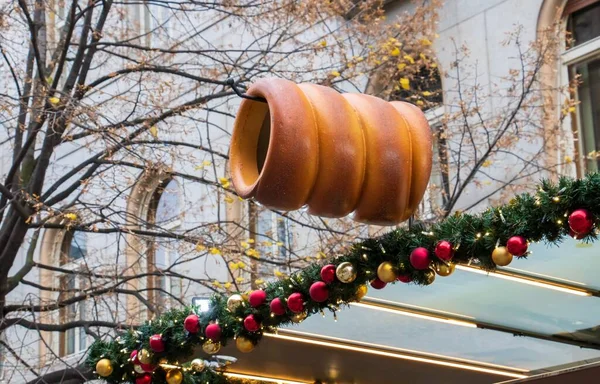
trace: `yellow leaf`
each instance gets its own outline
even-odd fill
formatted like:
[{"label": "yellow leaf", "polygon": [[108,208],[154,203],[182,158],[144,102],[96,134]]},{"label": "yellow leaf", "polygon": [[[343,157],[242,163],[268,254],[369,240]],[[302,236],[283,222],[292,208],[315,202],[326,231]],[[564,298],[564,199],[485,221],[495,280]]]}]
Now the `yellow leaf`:
[{"label": "yellow leaf", "polygon": [[482,167],[489,167],[492,163],[492,161],[488,159],[489,160],[485,160],[482,164]]},{"label": "yellow leaf", "polygon": [[235,201],[234,200],[231,196],[226,196],[224,199],[226,203],[231,204]]},{"label": "yellow leaf", "polygon": [[218,248],[214,247],[213,246],[210,250],[210,254],[215,255],[220,255],[221,253],[221,252]]},{"label": "yellow leaf", "polygon": [[325,258],[327,257],[325,253],[321,251],[319,252],[318,253],[316,257],[318,259]]},{"label": "yellow leaf", "polygon": [[153,126],[149,128],[149,133],[156,139],[158,136],[158,130],[156,126]]},{"label": "yellow leaf", "polygon": [[248,243],[252,244],[256,241],[254,239],[250,238],[248,238],[247,241]]},{"label": "yellow leaf", "polygon": [[406,66],[406,64],[404,63],[400,63],[400,65],[399,63],[397,67],[398,69],[399,70],[404,70]]},{"label": "yellow leaf", "polygon": [[284,274],[278,270],[276,268],[274,271],[274,275],[277,277],[281,277],[285,275]]},{"label": "yellow leaf", "polygon": [[228,282],[224,284],[225,289],[230,289],[232,285],[230,282]]},{"label": "yellow leaf", "polygon": [[220,180],[219,181],[223,187],[224,188],[228,188],[230,185],[230,181],[226,178],[222,177],[218,179]]},{"label": "yellow leaf", "polygon": [[402,88],[406,90],[409,90],[410,88],[410,82],[408,78],[401,78],[399,82]]},{"label": "yellow leaf", "polygon": [[576,111],[576,107],[574,106],[572,106],[568,108],[568,112],[572,113]]},{"label": "yellow leaf", "polygon": [[419,56],[421,59],[421,60],[426,61],[427,61],[427,57],[422,53],[420,53]]},{"label": "yellow leaf", "polygon": [[241,269],[245,268],[246,267],[245,263],[240,261],[240,262],[237,263],[237,267]]},{"label": "yellow leaf", "polygon": [[56,97],[51,97],[47,100],[52,104],[55,105],[59,103],[60,101],[60,99]]},{"label": "yellow leaf", "polygon": [[232,270],[237,270],[238,268],[238,264],[233,262],[230,262],[229,264],[229,268]]},{"label": "yellow leaf", "polygon": [[275,244],[278,246],[282,246],[285,244],[283,242],[279,241]]},{"label": "yellow leaf", "polygon": [[207,160],[204,160],[203,162],[203,166],[208,166],[212,164],[211,161]]},{"label": "yellow leaf", "polygon": [[222,286],[220,282],[216,280],[213,281],[213,286],[217,287],[218,288]]},{"label": "yellow leaf", "polygon": [[408,55],[406,55],[402,57],[407,61],[412,64],[416,63],[415,62],[412,56]]},{"label": "yellow leaf", "polygon": [[421,44],[425,46],[429,46],[433,44],[432,43],[429,39],[425,38],[424,38],[422,39],[421,40]]},{"label": "yellow leaf", "polygon": [[257,285],[263,284],[264,282],[264,280],[260,279],[256,279],[255,282]]},{"label": "yellow leaf", "polygon": [[566,155],[564,158],[565,162],[568,164],[572,162],[573,160],[571,156]]},{"label": "yellow leaf", "polygon": [[433,68],[437,68],[437,64],[435,63],[433,63],[429,65]]},{"label": "yellow leaf", "polygon": [[391,56],[398,56],[400,55],[400,51],[398,47],[395,47],[390,53]]},{"label": "yellow leaf", "polygon": [[424,105],[424,102],[422,100],[418,100],[417,99],[416,104],[420,106]]},{"label": "yellow leaf", "polygon": [[202,244],[198,243],[195,248],[197,252],[198,251],[202,251],[206,249],[206,248],[207,247]]},{"label": "yellow leaf", "polygon": [[327,46],[327,42],[324,40],[319,43],[319,44],[321,47],[325,47]]},{"label": "yellow leaf", "polygon": [[237,283],[242,283],[244,280],[244,278],[242,277],[238,277],[235,279]]},{"label": "yellow leaf", "polygon": [[74,213],[68,213],[64,214],[64,217],[70,220],[75,220],[77,219],[77,215]]},{"label": "yellow leaf", "polygon": [[423,93],[422,91],[422,95],[426,97],[431,96],[432,94],[432,93],[428,91],[424,91]]},{"label": "yellow leaf", "polygon": [[260,256],[259,252],[255,249],[251,248],[249,250],[248,248],[245,252],[247,256],[255,258],[259,258]]},{"label": "yellow leaf", "polygon": [[336,77],[342,76],[341,75],[339,71],[333,71],[329,74],[331,74],[331,76]]},{"label": "yellow leaf", "polygon": [[242,247],[247,248],[251,247],[250,246],[248,243],[248,242],[243,241],[240,243]]}]

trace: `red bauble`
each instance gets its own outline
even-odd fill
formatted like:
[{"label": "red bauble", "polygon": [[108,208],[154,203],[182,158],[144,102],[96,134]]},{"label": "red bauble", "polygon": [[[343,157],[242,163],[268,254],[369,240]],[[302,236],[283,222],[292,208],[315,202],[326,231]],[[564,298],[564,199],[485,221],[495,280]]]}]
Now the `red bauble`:
[{"label": "red bauble", "polygon": [[156,368],[154,365],[150,364],[139,363],[140,367],[146,372],[150,372],[149,373],[153,372]]},{"label": "red bauble", "polygon": [[146,373],[137,377],[135,381],[136,384],[151,384],[152,380],[152,378],[150,374]]},{"label": "red bauble", "polygon": [[219,341],[221,336],[221,329],[219,325],[214,323],[208,325],[205,330],[205,336],[209,339],[215,342]]},{"label": "red bauble", "polygon": [[138,352],[137,350],[133,350],[130,354],[130,361],[134,364],[138,364],[140,363],[138,358],[137,356]]},{"label": "red bauble", "polygon": [[437,257],[442,260],[447,261],[451,260],[453,256],[453,252],[452,245],[451,243],[445,240],[442,240],[437,243],[434,252]]},{"label": "red bauble", "polygon": [[578,240],[583,238],[585,236],[581,234],[578,234],[572,230],[570,230],[569,233],[569,235],[573,238]]},{"label": "red bauble", "polygon": [[162,338],[162,335],[156,334],[152,336],[151,336],[149,340],[149,344],[151,349],[156,353],[164,352],[165,348],[165,344]]},{"label": "red bauble", "polygon": [[402,282],[404,283],[408,283],[412,281],[412,279],[410,275],[405,274],[403,275],[398,275],[397,280]]},{"label": "red bauble", "polygon": [[568,222],[571,230],[580,235],[584,235],[588,234],[591,230],[593,226],[593,215],[588,210],[584,209],[577,209],[571,213],[568,219]]},{"label": "red bauble", "polygon": [[526,239],[522,236],[512,236],[507,242],[506,247],[509,253],[515,256],[522,256],[526,254],[528,248],[528,244]]},{"label": "red bauble", "polygon": [[429,268],[430,262],[429,252],[426,248],[420,247],[413,250],[410,255],[410,262],[413,267],[418,270],[424,270]]},{"label": "red bauble", "polygon": [[250,304],[253,308],[257,308],[265,303],[267,297],[265,291],[261,290],[257,290],[250,293],[248,299]]},{"label": "red bauble", "polygon": [[286,311],[284,304],[281,299],[277,298],[276,298],[271,301],[270,306],[270,310],[273,314],[278,315],[283,315],[287,312]]},{"label": "red bauble", "polygon": [[319,281],[312,284],[309,290],[309,293],[312,300],[316,302],[323,302],[327,300],[329,296],[329,290],[325,282]]},{"label": "red bauble", "polygon": [[375,279],[371,281],[370,285],[375,289],[382,289],[388,284],[377,278],[375,278]]},{"label": "red bauble", "polygon": [[192,333],[198,333],[200,330],[200,323],[199,318],[198,316],[194,314],[189,314],[184,321],[184,328],[187,332]]},{"label": "red bauble", "polygon": [[336,278],[336,266],[330,264],[322,267],[320,274],[322,281],[328,284],[334,282]]},{"label": "red bauble", "polygon": [[287,304],[289,309],[294,313],[300,313],[304,311],[304,299],[301,293],[293,293],[288,297]]},{"label": "red bauble", "polygon": [[251,332],[255,332],[259,330],[260,328],[260,322],[255,319],[254,315],[250,314],[244,320],[244,326],[247,331]]}]

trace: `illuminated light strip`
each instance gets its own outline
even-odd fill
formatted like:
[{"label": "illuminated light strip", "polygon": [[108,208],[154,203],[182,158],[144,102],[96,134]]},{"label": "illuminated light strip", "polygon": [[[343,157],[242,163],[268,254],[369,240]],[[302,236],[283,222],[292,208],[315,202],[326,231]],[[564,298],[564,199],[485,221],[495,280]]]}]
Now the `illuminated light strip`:
[{"label": "illuminated light strip", "polygon": [[406,303],[398,302],[377,298],[366,296],[360,302],[371,302],[388,304],[394,306],[400,306],[405,307],[411,310],[413,309],[417,310],[426,311],[441,315],[448,315],[456,317],[460,317],[466,319],[475,319],[475,317],[437,309],[433,309],[429,308]]},{"label": "illuminated light strip", "polygon": [[442,317],[438,317],[434,315],[430,315],[417,313],[405,310],[401,308],[392,308],[384,306],[378,305],[374,302],[372,303],[348,303],[352,306],[360,307],[369,309],[382,311],[390,313],[412,317],[455,325],[467,327],[472,328],[477,328],[477,324],[471,322],[451,319]]},{"label": "illuminated light strip", "polygon": [[310,382],[302,381],[294,381],[283,379],[279,379],[275,378],[258,376],[243,374],[228,372],[224,373],[224,375],[229,377],[243,379],[251,380],[255,380],[263,382],[281,384],[307,384]]},{"label": "illuminated light strip", "polygon": [[[295,331],[284,330],[280,329],[279,332],[302,336],[291,336],[283,334],[273,334],[265,333],[264,336],[267,337],[328,347],[356,352],[400,359],[467,370],[520,379],[529,377],[521,373],[528,372],[527,370],[512,368],[515,372],[491,368],[463,363],[439,360],[433,358],[411,355],[403,353],[391,352],[374,348],[384,348],[390,350],[395,349],[367,343],[353,343],[351,346],[352,340],[348,340],[331,337],[327,337]],[[372,346],[371,348],[367,348],[355,345],[360,345]],[[496,365],[483,363],[483,365],[496,366]],[[438,357],[449,359],[448,357],[440,356]],[[427,354],[431,356],[437,356],[432,354]],[[333,342],[326,340],[333,340]]]},{"label": "illuminated light strip", "polygon": [[501,270],[491,271],[487,271],[474,267],[462,265],[456,265],[456,269],[458,269],[474,273],[491,276],[507,280],[544,288],[549,289],[580,296],[593,296],[590,292],[585,290],[562,286],[558,284],[552,284],[554,283],[540,281],[534,278],[527,278],[523,276],[518,276],[510,275],[508,271],[502,272]]},{"label": "illuminated light strip", "polygon": [[553,280],[560,281],[570,284],[580,285],[583,286],[587,286],[588,284],[576,281],[566,279],[548,275],[543,274],[524,270],[519,269],[510,267],[503,267],[499,270],[513,271],[517,273],[526,274]]}]

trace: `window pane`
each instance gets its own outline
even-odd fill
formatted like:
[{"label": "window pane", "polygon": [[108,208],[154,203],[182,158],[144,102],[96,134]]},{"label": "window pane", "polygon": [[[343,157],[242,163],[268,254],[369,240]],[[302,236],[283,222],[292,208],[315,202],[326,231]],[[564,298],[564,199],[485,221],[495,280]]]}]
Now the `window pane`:
[{"label": "window pane", "polygon": [[156,225],[163,225],[178,218],[181,211],[179,187],[176,181],[172,180],[161,190],[156,210]]},{"label": "window pane", "polygon": [[67,355],[75,353],[75,330],[77,329],[70,329],[66,331],[66,336],[65,334],[66,340],[66,351],[65,351]]},{"label": "window pane", "polygon": [[575,46],[581,44],[594,38],[600,36],[600,3],[595,4],[573,13],[570,17],[569,24],[569,29],[573,37]]},{"label": "window pane", "polygon": [[578,89],[579,109],[580,134],[583,145],[584,155],[589,155],[590,158],[587,163],[587,170],[589,172],[598,170],[598,160],[595,152],[600,149],[600,57],[590,61],[574,66],[572,73],[580,76],[581,84]]},{"label": "window pane", "polygon": [[76,260],[82,258],[86,255],[87,251],[87,240],[85,232],[75,232],[72,237],[70,246],[69,251],[69,260]]},{"label": "window pane", "polygon": [[[79,336],[79,343],[78,350],[81,351],[85,349],[86,347],[86,334],[84,328],[78,328]],[[85,300],[79,303],[79,316],[80,320],[85,320],[86,318],[86,312],[87,308]]]}]

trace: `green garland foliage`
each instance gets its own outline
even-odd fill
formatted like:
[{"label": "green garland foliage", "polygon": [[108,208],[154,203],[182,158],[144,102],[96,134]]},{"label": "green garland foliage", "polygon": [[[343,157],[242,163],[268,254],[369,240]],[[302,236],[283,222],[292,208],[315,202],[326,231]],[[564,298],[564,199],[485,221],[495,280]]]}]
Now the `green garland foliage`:
[{"label": "green garland foliage", "polygon": [[[457,214],[430,226],[416,225],[409,229],[397,229],[378,238],[374,238],[355,244],[347,254],[328,261],[336,266],[342,262],[351,262],[357,269],[357,278],[351,283],[346,284],[336,280],[329,285],[329,299],[321,303],[311,301],[309,293],[310,285],[320,280],[320,270],[325,263],[313,264],[287,278],[267,284],[263,287],[267,295],[267,302],[259,308],[253,308],[246,302],[232,313],[227,308],[227,297],[216,296],[211,299],[209,312],[198,313],[196,307],[186,307],[169,311],[157,319],[147,322],[136,330],[131,330],[110,342],[98,341],[91,348],[87,361],[89,367],[94,367],[99,359],[108,357],[113,363],[114,371],[106,380],[110,383],[135,382],[135,374],[129,358],[130,351],[144,348],[150,351],[149,338],[155,334],[162,334],[166,347],[165,352],[153,354],[153,364],[164,357],[170,362],[191,360],[197,349],[204,342],[203,329],[197,334],[188,334],[183,327],[184,320],[191,312],[199,315],[202,328],[212,322],[218,322],[222,329],[221,344],[241,335],[258,344],[263,333],[292,323],[293,313],[289,311],[281,316],[271,315],[268,303],[275,297],[285,301],[290,294],[298,292],[304,296],[306,314],[309,316],[327,309],[334,312],[347,303],[356,301],[357,289],[375,278],[378,266],[385,261],[391,262],[405,275],[409,275],[414,283],[424,285],[429,284],[427,271],[417,270],[410,265],[409,258],[411,251],[418,247],[426,247],[431,253],[439,240],[449,241],[455,248],[453,263],[472,263],[489,271],[496,267],[491,257],[494,248],[505,244],[510,237],[518,235],[524,237],[530,242],[542,241],[549,244],[558,244],[564,237],[569,235],[568,215],[576,209],[585,208],[593,214],[595,225],[600,214],[600,174],[592,174],[581,180],[563,178],[557,183],[543,180],[535,194],[522,194],[511,200],[509,204],[500,207],[490,208],[479,215]],[[238,383],[210,369],[200,372],[184,370],[183,384],[218,383]],[[259,332],[247,332],[243,325],[243,319],[250,313],[260,320],[262,327]],[[153,374],[152,384],[165,384],[165,372],[158,367]],[[583,237],[583,241],[596,241],[595,230]]]}]

